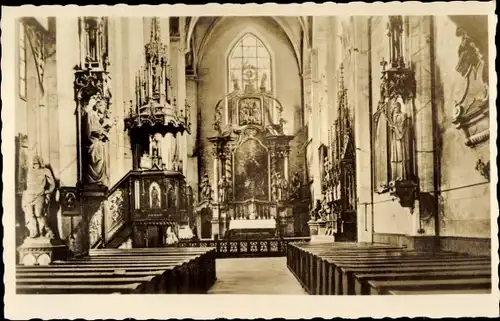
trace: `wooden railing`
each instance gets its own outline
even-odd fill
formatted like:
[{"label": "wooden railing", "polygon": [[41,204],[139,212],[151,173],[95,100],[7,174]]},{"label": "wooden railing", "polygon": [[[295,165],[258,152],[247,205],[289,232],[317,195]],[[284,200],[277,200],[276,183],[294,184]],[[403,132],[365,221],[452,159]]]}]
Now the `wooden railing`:
[{"label": "wooden railing", "polygon": [[308,237],[291,237],[289,238],[255,239],[243,240],[211,240],[189,241],[182,241],[177,243],[177,247],[212,247],[216,248],[217,258],[228,258],[251,257],[282,257],[286,256],[288,243],[304,243],[309,242],[310,238]]}]

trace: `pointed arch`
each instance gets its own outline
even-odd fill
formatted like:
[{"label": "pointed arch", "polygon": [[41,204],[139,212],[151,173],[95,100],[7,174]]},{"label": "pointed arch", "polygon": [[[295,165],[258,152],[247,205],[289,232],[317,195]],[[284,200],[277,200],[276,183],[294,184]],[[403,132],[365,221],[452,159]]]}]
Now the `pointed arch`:
[{"label": "pointed arch", "polygon": [[254,89],[259,89],[263,84],[268,92],[273,92],[274,88],[274,74],[273,70],[274,60],[274,55],[264,38],[258,34],[255,30],[245,29],[236,36],[228,47],[225,54],[227,67],[227,82],[226,87],[229,93],[234,89],[234,82],[238,83],[239,88],[244,89],[246,85],[253,85]]},{"label": "pointed arch", "polygon": [[[213,22],[207,30],[207,33],[202,37],[204,38],[199,48],[193,48],[190,40],[193,36],[196,25],[202,16],[191,16],[186,26],[185,39],[185,53],[192,52],[197,57],[197,61],[200,61],[203,55],[205,46],[215,26],[225,17],[223,16],[215,18]],[[294,51],[296,60],[300,70],[302,70],[302,49],[300,37],[294,35],[292,28],[288,25],[279,17],[268,17],[275,21],[279,25],[286,35]],[[310,42],[308,34],[308,26],[306,17],[298,16],[296,18],[303,32],[306,43]]]}]

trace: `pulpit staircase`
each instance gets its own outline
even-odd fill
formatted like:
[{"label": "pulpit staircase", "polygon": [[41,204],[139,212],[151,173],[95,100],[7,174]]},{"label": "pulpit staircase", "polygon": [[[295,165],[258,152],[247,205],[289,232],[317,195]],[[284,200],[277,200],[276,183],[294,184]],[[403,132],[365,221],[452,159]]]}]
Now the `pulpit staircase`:
[{"label": "pulpit staircase", "polygon": [[137,170],[131,170],[108,191],[89,220],[89,244],[91,249],[106,248],[117,248],[130,241],[134,244],[142,243],[138,238],[144,238],[152,228],[157,229],[161,227],[175,226],[187,218],[188,209],[190,204],[188,200],[189,194],[184,182],[184,177],[181,173],[174,171],[150,170],[145,171]]}]

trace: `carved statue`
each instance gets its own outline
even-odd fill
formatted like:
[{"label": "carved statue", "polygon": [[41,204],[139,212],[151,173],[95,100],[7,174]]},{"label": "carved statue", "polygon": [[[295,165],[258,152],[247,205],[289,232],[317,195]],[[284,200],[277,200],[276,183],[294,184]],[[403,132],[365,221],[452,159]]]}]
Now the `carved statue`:
[{"label": "carved statue", "polygon": [[160,206],[159,192],[155,185],[153,186],[150,197],[151,197],[151,207],[154,208],[159,208]]},{"label": "carved statue", "polygon": [[283,184],[281,176],[279,172],[275,172],[272,176],[272,184],[271,186],[273,199],[276,201],[281,201],[282,199],[282,184]]},{"label": "carved statue", "polygon": [[167,245],[171,245],[177,243],[178,243],[178,239],[171,227],[169,226],[166,231],[166,243]]},{"label": "carved statue", "polygon": [[228,185],[226,180],[225,177],[221,177],[218,183],[219,195],[219,202],[225,202],[226,200],[226,191],[227,185]]},{"label": "carved statue", "polygon": [[261,90],[265,90],[266,89],[267,73],[265,73],[262,75],[261,82],[260,86]]},{"label": "carved statue", "polygon": [[233,90],[235,91],[239,91],[240,89],[239,82],[238,80],[232,72],[231,76],[232,74]]},{"label": "carved statue", "polygon": [[160,146],[158,137],[155,135],[150,139],[151,147],[151,157],[152,159],[156,159],[160,158]]},{"label": "carved statue", "polygon": [[324,197],[321,203],[321,209],[319,212],[319,217],[320,219],[325,221],[328,220],[329,216],[331,212],[330,206],[328,205],[328,201],[326,197]]},{"label": "carved statue", "polygon": [[283,177],[281,177],[279,183],[280,193],[281,199],[279,200],[284,200],[288,199],[289,195],[288,190],[289,185],[287,180]]},{"label": "carved statue", "polygon": [[86,168],[84,176],[85,182],[89,184],[107,185],[108,181],[108,171],[106,159],[106,143],[108,140],[109,131],[112,125],[107,112],[105,102],[100,94],[95,94],[89,101],[86,111],[86,121],[87,129],[85,134],[87,139],[86,144],[87,157],[86,158]]},{"label": "carved statue", "polygon": [[321,210],[321,202],[320,200],[316,200],[316,204],[315,207],[310,210],[310,218],[312,221],[316,221],[319,217],[318,215],[320,210]]},{"label": "carved statue", "polygon": [[461,38],[461,42],[458,49],[459,59],[456,66],[456,70],[465,78],[471,71],[477,71],[481,63],[481,59],[479,51],[472,41],[467,35],[461,28],[457,28],[456,35]]},{"label": "carved statue", "polygon": [[41,160],[38,156],[34,156],[32,162],[32,166],[28,172],[27,179],[27,187],[22,196],[22,206],[25,213],[26,221],[26,226],[29,232],[29,238],[45,237],[50,239],[54,238],[54,234],[48,225],[46,219],[46,207],[55,188],[55,180],[50,170],[42,166]]},{"label": "carved statue", "polygon": [[201,195],[201,199],[210,201],[212,198],[212,190],[210,185],[209,178],[207,173],[205,173],[202,178],[201,183],[200,181]]},{"label": "carved statue", "polygon": [[409,170],[408,140],[407,130],[408,128],[408,121],[407,116],[401,109],[401,101],[394,101],[392,105],[391,121],[389,122],[391,127],[391,166],[392,174],[391,176],[392,180],[402,180],[408,178]]},{"label": "carved statue", "polygon": [[290,198],[293,199],[300,199],[301,197],[301,183],[300,174],[297,172],[295,172],[292,178],[290,185]]}]

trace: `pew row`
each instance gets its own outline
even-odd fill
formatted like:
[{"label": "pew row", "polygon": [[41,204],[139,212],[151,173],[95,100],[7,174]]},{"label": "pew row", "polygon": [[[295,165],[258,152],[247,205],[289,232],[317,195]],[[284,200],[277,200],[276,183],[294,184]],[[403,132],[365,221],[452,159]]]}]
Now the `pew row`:
[{"label": "pew row", "polygon": [[17,265],[16,270],[16,289],[18,294],[84,294],[89,293],[96,294],[181,293],[186,294],[193,293],[205,293],[216,281],[215,261],[216,255],[214,248],[191,248],[186,251],[174,249],[157,248],[159,249],[133,249],[93,250],[90,256],[66,261],[56,261],[47,266],[29,266]]},{"label": "pew row", "polygon": [[401,247],[379,244],[347,243],[336,243],[310,244],[289,244],[287,251],[287,266],[308,293],[318,295],[396,295],[418,293],[489,293],[491,289],[491,258],[486,256],[472,256],[461,253],[441,252],[430,253],[411,251]]}]

